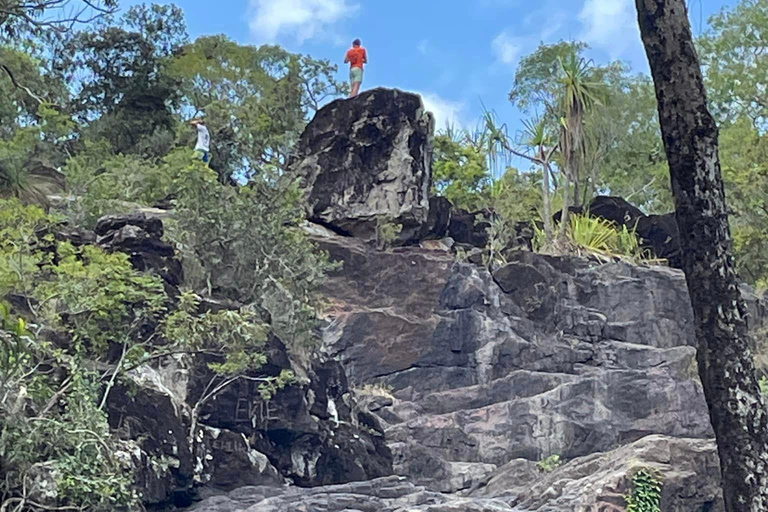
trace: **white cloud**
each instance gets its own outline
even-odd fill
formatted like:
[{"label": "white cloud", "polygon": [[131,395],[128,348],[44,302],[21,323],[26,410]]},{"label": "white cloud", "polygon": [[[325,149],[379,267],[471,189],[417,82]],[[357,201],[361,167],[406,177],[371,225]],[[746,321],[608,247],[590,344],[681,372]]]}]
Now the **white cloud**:
[{"label": "white cloud", "polygon": [[323,35],[330,25],[352,15],[359,9],[359,5],[348,3],[348,0],[249,0],[249,8],[248,12],[249,24],[252,36],[260,42],[275,42],[280,35],[289,35],[293,37],[300,43],[312,38]]},{"label": "white cloud", "polygon": [[426,110],[432,112],[435,118],[436,124],[436,129],[442,129],[449,125],[455,126],[458,128],[464,126],[463,118],[464,110],[466,106],[463,102],[457,102],[445,99],[434,93],[420,93]]},{"label": "white cloud", "polygon": [[516,63],[521,51],[521,46],[520,41],[510,36],[505,30],[495,38],[492,43],[492,49],[497,58],[501,63],[509,65]]},{"label": "white cloud", "polygon": [[618,57],[634,42],[639,41],[639,31],[635,17],[635,9],[632,0],[587,0],[578,16],[584,27],[580,38],[592,46],[606,50],[612,58]]}]

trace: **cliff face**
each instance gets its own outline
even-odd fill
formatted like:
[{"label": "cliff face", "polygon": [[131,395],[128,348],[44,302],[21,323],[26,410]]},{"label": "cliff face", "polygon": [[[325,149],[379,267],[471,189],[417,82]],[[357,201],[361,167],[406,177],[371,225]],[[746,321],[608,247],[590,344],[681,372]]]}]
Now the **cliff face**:
[{"label": "cliff face", "polygon": [[[300,480],[313,488],[280,487],[256,483],[201,501],[193,511],[251,511],[403,512],[624,510],[633,475],[641,467],[655,468],[663,475],[662,511],[723,511],[717,454],[696,366],[692,314],[683,273],[664,266],[635,266],[623,262],[601,263],[573,257],[553,257],[522,251],[506,251],[508,264],[492,271],[460,258],[450,250],[457,239],[421,241],[461,232],[475,229],[443,203],[425,196],[431,176],[427,157],[432,126],[416,96],[378,89],[351,101],[334,102],[321,111],[305,132],[294,167],[303,178],[310,204],[309,218],[333,229],[310,224],[306,227],[317,244],[343,265],[324,285],[326,326],[322,334],[322,360],[339,368],[335,381],[349,383],[349,413],[372,434],[367,451],[355,451],[354,461],[366,456],[386,463],[383,442],[393,455],[392,476],[364,481],[381,470],[362,471],[337,463],[334,482],[359,482],[325,487],[328,479]],[[387,214],[409,231],[399,241],[416,245],[380,251],[370,243],[375,217]],[[286,475],[280,461],[312,460],[306,445],[289,438],[269,459]],[[326,439],[348,439],[340,452],[354,448],[355,434],[309,410],[324,426]],[[766,298],[748,292],[754,330],[764,330],[768,323]],[[314,459],[317,473],[326,471],[325,459]],[[564,465],[540,463],[558,456]]]},{"label": "cliff face", "polygon": [[377,217],[392,218],[403,227],[403,239],[413,236],[427,220],[429,187],[431,174],[433,118],[424,108],[420,96],[389,89],[375,89],[363,93],[353,101],[337,100],[320,110],[304,132],[291,166],[293,173],[301,177],[307,194],[309,219],[330,227],[340,232],[362,238],[374,237]]}]

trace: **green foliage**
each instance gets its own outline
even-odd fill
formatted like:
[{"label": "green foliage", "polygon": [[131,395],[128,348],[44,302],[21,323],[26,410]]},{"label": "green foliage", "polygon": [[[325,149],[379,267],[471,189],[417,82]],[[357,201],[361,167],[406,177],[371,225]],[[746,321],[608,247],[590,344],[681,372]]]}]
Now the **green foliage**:
[{"label": "green foliage", "polygon": [[[66,87],[63,82],[43,71],[44,61],[27,51],[0,44],[0,62],[10,70],[18,84],[22,84],[35,94],[39,98],[52,104],[61,102],[66,96]],[[17,125],[31,124],[36,121],[40,102],[30,94],[14,86],[6,71],[0,68],[0,86],[4,92],[0,99],[0,140],[6,141],[12,137]]]},{"label": "green foliage", "polygon": [[[18,292],[23,293],[29,291],[33,285],[33,281],[41,271],[41,266],[50,260],[49,256],[37,248],[39,242],[37,233],[50,227],[52,219],[36,206],[25,206],[15,199],[10,200],[0,200],[0,298],[11,292]],[[51,237],[46,237],[44,241],[51,243]]]},{"label": "green foliage", "polygon": [[736,254],[737,268],[742,277],[753,284],[768,278],[768,164],[768,137],[757,130],[750,120],[743,118],[721,130],[722,148],[720,152],[723,178],[726,182],[729,204],[731,211],[730,219]]},{"label": "green foliage", "polygon": [[[78,113],[85,119],[94,119],[104,116],[118,114],[116,118],[130,124],[124,129],[114,122],[109,130],[113,144],[120,142],[120,136],[131,136],[127,131],[134,130],[136,139],[123,144],[114,144],[122,151],[131,149],[138,139],[152,134],[157,124],[149,120],[160,119],[157,114],[167,114],[164,101],[173,101],[175,85],[165,72],[166,60],[180,50],[187,40],[185,22],[181,9],[173,5],[154,5],[134,5],[121,18],[106,17],[84,30],[78,32],[70,39],[57,57],[56,67],[71,75],[79,76],[78,89],[74,104]],[[118,115],[122,111],[129,113],[134,110],[144,110],[138,119],[132,121],[128,116]],[[145,107],[157,107],[155,113]]]},{"label": "green foliage", "polygon": [[180,295],[178,308],[164,320],[164,336],[172,343],[172,347],[198,352],[219,355],[219,361],[211,364],[211,369],[220,375],[231,376],[259,369],[268,361],[264,352],[269,326],[263,323],[259,315],[251,308],[243,308],[238,311],[228,310],[198,313],[201,298],[193,293],[188,292]]},{"label": "green foliage", "polygon": [[304,233],[297,226],[302,222],[301,193],[295,184],[274,185],[259,180],[245,187],[237,188],[219,184],[214,173],[198,162],[187,162],[179,171],[176,208],[178,222],[170,233],[184,255],[188,282],[195,289],[218,293],[248,304],[255,304],[281,339],[287,343],[309,339],[314,323],[317,288],[327,271],[333,268],[325,254],[317,250]]},{"label": "green foliage", "polygon": [[106,415],[98,407],[99,387],[96,376],[87,373],[75,359],[69,362],[66,384],[55,380],[39,369],[61,364],[60,355],[50,344],[38,341],[28,330],[24,320],[12,316],[7,305],[0,308],[0,381],[3,385],[0,397],[0,492],[3,508],[22,509],[31,494],[53,498],[62,505],[83,509],[105,511],[136,504],[137,497],[132,489],[133,478],[129,467],[125,467],[118,454],[118,448],[110,436]]},{"label": "green foliage", "polygon": [[402,225],[396,223],[390,218],[386,216],[378,216],[376,219],[375,236],[376,234],[376,245],[379,250],[383,250],[389,248],[397,239],[402,230]]},{"label": "green foliage", "polygon": [[0,144],[0,198],[16,197],[26,203],[31,203],[48,206],[47,194],[64,188],[63,179],[56,170],[51,167],[62,160],[62,141],[71,129],[71,122],[68,117],[60,113],[48,104],[41,104],[37,111],[37,118],[34,123],[18,128],[10,139]]},{"label": "green foliage", "polygon": [[623,68],[606,76],[605,96],[602,105],[598,106],[586,122],[590,128],[587,134],[585,160],[586,170],[592,177],[596,190],[625,198],[649,213],[665,213],[674,209],[669,182],[669,170],[659,128],[657,105],[654,87],[649,77],[640,75],[631,76]]},{"label": "green foliage", "polygon": [[[667,166],[659,129],[655,93],[649,77],[631,74],[627,66],[619,62],[598,65],[582,58],[588,47],[581,42],[562,42],[551,45],[543,45],[521,61],[509,99],[525,112],[543,112],[540,121],[551,134],[557,133],[556,143],[562,145],[552,158],[557,170],[563,169],[570,172],[579,189],[578,196],[573,198],[579,204],[586,202],[596,193],[609,193],[626,197],[650,211],[667,211],[672,207]],[[564,178],[552,185],[562,188]]]},{"label": "green foliage", "polygon": [[436,136],[434,142],[433,183],[433,192],[443,196],[450,200],[455,206],[471,211],[479,209],[483,203],[483,194],[489,184],[490,178],[487,163],[487,157],[482,148],[475,146],[460,134],[443,133]]},{"label": "green foliage", "polygon": [[554,471],[563,464],[559,454],[553,454],[546,458],[538,462],[537,461],[537,466],[541,472],[546,473],[550,473]]},{"label": "green foliage", "polygon": [[277,46],[256,47],[237,44],[224,36],[206,36],[185,47],[183,53],[171,60],[169,75],[180,84],[183,106],[191,112],[204,112],[213,141],[212,158],[214,169],[222,176],[238,176],[251,177],[259,173],[280,174],[285,170],[288,154],[305,126],[308,117],[327,100],[346,94],[348,86],[335,80],[336,66],[325,60],[315,60],[308,56],[293,54]]},{"label": "green foliage", "polygon": [[759,381],[759,384],[761,392],[764,396],[768,396],[768,377],[763,376]]},{"label": "green foliage", "polygon": [[768,26],[768,0],[744,0],[731,7],[725,8],[709,20],[709,28],[697,42],[700,57],[704,66],[709,100],[716,116],[722,124],[728,124],[742,117],[753,119],[763,128],[768,120],[768,100],[765,96],[765,84],[768,79],[768,56],[764,53],[765,39],[765,31]]},{"label": "green foliage", "polygon": [[490,204],[495,211],[510,223],[525,222],[523,221],[534,222],[540,220],[542,206],[541,187],[542,171],[522,172],[510,166],[501,178],[493,183],[488,194],[491,199]]},{"label": "green foliage", "polygon": [[164,305],[167,300],[160,277],[141,274],[132,268],[128,254],[119,253],[109,254],[94,246],[75,247],[68,243],[59,243],[56,249],[55,262],[44,266],[43,281],[34,289],[34,296],[39,302],[39,317],[50,327],[70,332],[75,351],[96,359],[105,353],[109,343],[128,344],[139,337],[140,332],[157,321],[165,309]]},{"label": "green foliage", "polygon": [[566,232],[569,241],[579,250],[583,250],[590,253],[612,257],[621,257],[636,260],[649,259],[649,255],[639,246],[639,242],[635,232],[623,226],[619,230],[610,222],[604,219],[585,215],[571,215]]},{"label": "green foliage", "polygon": [[26,1],[10,0],[3,3],[3,14],[0,18],[0,37],[8,36],[10,39],[50,32],[61,35],[72,29],[74,25],[86,23],[94,18],[110,12],[117,8],[117,0],[30,0]]},{"label": "green foliage", "polygon": [[661,512],[661,503],[662,477],[656,470],[648,468],[642,468],[636,472],[632,479],[633,489],[631,493],[625,495],[625,499],[627,506],[627,512]]},{"label": "green foliage", "polygon": [[[28,497],[21,491],[41,492],[27,487],[30,481],[48,480],[57,503],[92,510],[110,510],[135,503],[130,468],[124,467],[117,453],[118,447],[110,436],[106,417],[100,406],[101,383],[99,377],[86,370],[84,360],[107,359],[107,345],[137,343],[141,338],[139,331],[149,322],[155,321],[162,310],[166,297],[159,279],[135,272],[124,254],[107,254],[93,246],[77,248],[68,243],[58,243],[50,233],[55,221],[36,207],[22,205],[16,200],[0,201],[0,263],[0,294],[17,293],[26,301],[33,324],[14,316],[6,305],[0,309],[2,320],[0,359],[0,452],[1,493],[9,505],[17,506]],[[38,331],[57,332],[67,335],[57,345],[38,339],[29,332],[28,324]]]},{"label": "green foliage", "polygon": [[192,160],[192,152],[187,150],[176,150],[157,163],[132,155],[113,155],[111,147],[105,140],[90,142],[85,144],[84,150],[68,162],[65,171],[69,188],[79,198],[70,208],[70,215],[78,224],[92,227],[102,215],[134,211],[137,205],[151,206],[172,194],[176,189],[176,183],[180,178],[179,173],[184,164]]},{"label": "green foliage", "polygon": [[536,51],[522,59],[516,73],[513,88],[508,98],[524,112],[528,113],[544,105],[554,105],[559,101],[560,93],[558,84],[561,70],[561,62],[576,56],[580,56],[588,47],[584,42],[561,42],[550,45],[540,45]]}]

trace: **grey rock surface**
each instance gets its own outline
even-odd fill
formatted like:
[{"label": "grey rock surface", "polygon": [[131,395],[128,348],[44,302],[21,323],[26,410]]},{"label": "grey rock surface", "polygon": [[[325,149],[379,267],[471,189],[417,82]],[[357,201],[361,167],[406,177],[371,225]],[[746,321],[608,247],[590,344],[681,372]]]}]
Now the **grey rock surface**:
[{"label": "grey rock surface", "polygon": [[428,218],[434,119],[424,108],[420,96],[391,89],[372,89],[351,100],[337,100],[319,110],[302,135],[290,167],[293,173],[301,178],[309,205],[308,219],[327,226],[339,232],[365,239],[374,238],[377,217],[384,216],[402,225],[401,240],[409,240],[419,233]]},{"label": "grey rock surface", "polygon": [[661,509],[667,512],[723,512],[718,482],[720,471],[713,441],[650,436],[609,453],[595,454],[574,460],[550,473],[544,474],[522,460],[513,461],[503,467],[481,487],[464,496],[436,493],[415,485],[403,477],[390,477],[372,481],[310,489],[263,487],[245,487],[231,493],[205,499],[191,508],[193,512],[442,512],[522,512],[625,511],[624,495],[632,491],[632,478],[639,468],[651,468],[664,474],[664,483],[661,495]]},{"label": "grey rock surface", "polygon": [[325,335],[327,353],[340,360],[354,386],[377,385],[391,388],[396,401],[378,412],[395,456],[395,471],[438,492],[456,492],[470,487],[485,475],[517,458],[535,462],[557,453],[566,460],[615,449],[651,434],[706,439],[712,435],[702,390],[697,378],[691,326],[692,320],[682,273],[664,267],[641,267],[620,263],[599,265],[575,258],[555,258],[524,252],[492,276],[479,267],[455,262],[449,253],[408,248],[379,253],[348,239],[329,237],[320,242],[333,258],[344,260],[344,269],[330,279],[325,291],[334,306]]}]

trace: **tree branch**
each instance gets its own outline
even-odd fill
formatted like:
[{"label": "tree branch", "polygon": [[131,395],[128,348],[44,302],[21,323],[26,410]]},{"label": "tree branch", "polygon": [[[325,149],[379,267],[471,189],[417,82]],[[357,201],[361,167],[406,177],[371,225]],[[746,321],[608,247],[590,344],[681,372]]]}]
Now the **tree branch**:
[{"label": "tree branch", "polygon": [[0,63],[0,67],[4,70],[10,79],[15,88],[23,91],[32,98],[40,104],[44,104],[44,100],[31,91],[28,87],[21,85],[16,79],[13,73],[7,65]]}]

